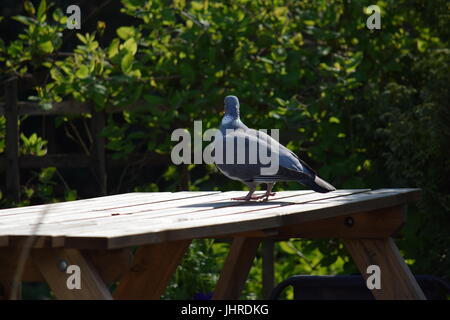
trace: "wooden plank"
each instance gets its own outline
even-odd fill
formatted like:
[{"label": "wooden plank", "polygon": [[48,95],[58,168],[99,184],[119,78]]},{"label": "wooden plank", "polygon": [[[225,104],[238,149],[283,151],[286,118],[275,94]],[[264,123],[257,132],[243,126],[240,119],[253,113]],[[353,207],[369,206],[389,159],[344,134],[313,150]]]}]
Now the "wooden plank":
[{"label": "wooden plank", "polygon": [[375,265],[379,266],[381,274],[381,288],[370,290],[376,299],[383,300],[399,299],[426,300],[425,296],[405,262],[400,253],[392,238],[386,238],[384,239],[345,239],[344,242],[349,252],[364,278],[367,280],[368,276],[367,271],[367,267],[371,265]]},{"label": "wooden plank", "polygon": [[[22,288],[21,283],[14,283],[14,281],[10,280],[1,280],[0,278],[0,300],[6,300],[10,299],[15,300],[20,300],[22,295]],[[16,295],[13,298],[12,295]]]},{"label": "wooden plank", "polygon": [[[24,169],[41,168],[51,167],[66,168],[86,168],[92,165],[89,156],[82,154],[48,154],[44,156],[35,156],[27,155],[19,156],[19,167]],[[167,155],[151,154],[141,155],[141,159],[147,155],[147,159],[143,160],[145,165],[164,165],[169,161]],[[109,168],[122,167],[137,160],[134,158],[114,159],[110,156],[105,157],[106,167]],[[0,155],[0,169],[5,169],[7,166],[7,162],[6,157]]]},{"label": "wooden plank", "polygon": [[[274,200],[288,200],[281,202],[276,201],[270,202],[259,202],[245,203],[228,200],[232,197],[243,194],[243,192],[226,192],[188,199],[182,198],[160,203],[150,202],[141,205],[126,207],[100,210],[93,216],[88,212],[75,213],[71,212],[69,217],[77,218],[72,220],[66,218],[66,216],[55,216],[55,219],[47,219],[45,225],[41,226],[46,230],[50,230],[55,227],[57,231],[62,231],[62,226],[66,226],[65,231],[70,231],[72,224],[75,229],[82,225],[85,229],[90,225],[94,228],[100,224],[104,227],[108,225],[114,224],[122,227],[122,221],[130,225],[136,220],[136,225],[151,225],[155,226],[161,223],[166,223],[171,225],[174,223],[199,219],[215,217],[245,211],[244,208],[251,208],[252,210],[270,207],[270,208],[293,203],[303,203],[317,199],[322,199],[325,197],[338,197],[343,193],[337,193],[333,195],[329,195],[307,192],[296,193],[290,192],[286,194],[281,192]],[[358,191],[349,191],[344,194],[351,194]],[[0,219],[0,223],[6,221]],[[21,228],[15,228],[16,232]],[[14,219],[16,223],[20,220]],[[13,223],[12,219],[8,222]],[[53,227],[50,224],[55,223]]]},{"label": "wooden plank", "polygon": [[[100,247],[108,243],[109,248],[116,248],[153,242],[160,242],[170,240],[178,240],[196,237],[214,237],[232,233],[271,228],[289,224],[284,222],[284,212],[288,211],[290,207],[296,207],[295,213],[300,213],[304,221],[320,219],[324,216],[319,213],[330,214],[335,216],[348,212],[347,206],[351,206],[360,199],[357,194],[348,193],[344,200],[339,202],[340,211],[334,207],[332,202],[323,203],[319,202],[280,206],[280,203],[264,203],[241,206],[246,208],[225,208],[221,214],[221,209],[216,209],[210,212],[206,211],[202,219],[192,220],[192,214],[188,214],[188,217],[182,219],[167,221],[157,224],[141,219],[132,224],[133,217],[126,218],[122,224],[118,219],[114,230],[104,221],[100,224],[89,225],[89,223],[80,224],[76,225],[76,229],[71,232],[63,229],[61,224],[51,227],[43,225],[38,232],[39,235],[50,235],[57,236],[64,234],[67,246],[83,248],[87,245],[94,245],[95,241]],[[370,197],[377,206],[382,204],[381,199],[398,194],[394,192],[380,192],[380,194],[362,194],[366,200]],[[332,196],[332,194],[317,194],[315,199]],[[16,227],[13,233],[17,234],[21,231]],[[233,210],[232,218],[229,214],[228,210]],[[270,208],[262,210],[263,207]]]},{"label": "wooden plank", "polygon": [[[174,216],[179,217],[181,213],[183,215],[188,213],[205,211],[206,210],[212,210],[216,213],[217,209],[228,208],[235,208],[245,206],[259,206],[279,204],[275,200],[286,200],[286,202],[290,202],[297,201],[299,196],[303,200],[305,196],[312,194],[314,192],[306,191],[283,192],[274,197],[272,202],[258,202],[244,203],[240,201],[231,200],[231,198],[241,195],[246,192],[236,191],[230,191],[209,195],[201,198],[184,199],[177,201],[173,201],[169,203],[151,204],[139,207],[139,211],[136,211],[135,208],[128,208],[124,207],[114,211],[115,214],[124,215],[132,215],[132,217],[137,217],[142,213],[142,217],[151,218],[156,218]],[[156,211],[151,216],[147,215],[150,211]],[[193,215],[189,213],[189,217],[193,217]]]},{"label": "wooden plank", "polygon": [[[389,237],[397,233],[403,226],[406,221],[406,205],[400,205],[394,207],[353,214],[314,221],[308,221],[298,224],[289,225],[278,229],[278,233],[274,238],[307,238],[311,239],[318,238],[338,238],[349,239],[372,238],[376,239]],[[260,233],[253,236],[261,236]]]},{"label": "wooden plank", "polygon": [[239,238],[234,238],[228,255],[221,273],[212,298],[215,300],[231,299],[238,300],[245,285],[246,280],[256,254],[259,245],[262,239],[250,238],[237,237]]},{"label": "wooden plank", "polygon": [[[58,223],[62,222],[67,226],[71,224],[76,224],[82,221],[94,224],[98,222],[102,224],[109,223],[112,221],[117,222],[120,220],[128,221],[143,218],[155,219],[156,218],[176,216],[180,214],[184,214],[213,209],[228,207],[242,205],[242,203],[235,201],[230,201],[229,199],[243,193],[241,192],[228,192],[207,194],[201,195],[201,199],[197,197],[186,198],[185,194],[170,194],[157,198],[152,198],[152,200],[143,202],[133,205],[122,206],[85,210],[79,210],[80,206],[77,206],[77,210],[71,210],[65,214],[61,214],[61,207],[57,211],[50,209],[44,224]],[[8,218],[0,218],[0,222],[18,225],[25,221],[25,217],[12,217]],[[286,198],[284,194],[277,199]],[[296,193],[289,193],[289,196],[294,196]],[[28,216],[26,221],[29,222]],[[189,217],[193,217],[190,213]]]},{"label": "wooden plank", "polygon": [[[29,264],[24,263],[18,268],[18,264],[25,261],[19,261],[24,258],[19,250],[11,250],[8,248],[0,248],[0,285],[3,290],[3,299],[17,300],[21,299],[22,289],[22,283],[20,275],[24,276],[28,276],[30,272],[33,272]],[[15,264],[16,268],[12,269],[10,264]]]},{"label": "wooden plank", "polygon": [[[42,108],[39,103],[24,101],[18,101],[18,105],[19,115],[31,115],[35,116],[56,115],[74,115],[86,113],[90,113],[91,111],[89,104],[85,103],[81,103],[76,101],[66,101],[58,103],[53,103],[52,108],[47,110]],[[7,104],[0,103],[0,116],[4,114]]]},{"label": "wooden plank", "polygon": [[[132,241],[137,241],[141,235],[145,241],[155,240],[157,235],[164,241],[180,240],[185,238],[200,237],[212,237],[225,236],[234,233],[275,228],[286,225],[303,223],[307,221],[314,221],[337,216],[358,213],[358,209],[354,207],[354,203],[359,201],[352,194],[345,197],[348,201],[342,202],[334,208],[333,203],[322,204],[308,203],[300,205],[290,205],[262,210],[251,210],[247,211],[243,209],[231,217],[227,215],[202,219],[202,220],[173,223],[169,228],[165,230],[160,226],[155,226],[153,230],[144,225],[137,226],[133,229],[135,233],[128,235]],[[131,242],[125,241],[127,237],[127,226],[123,226],[123,228],[116,233],[110,234],[105,234],[105,238],[109,238],[109,245],[113,248],[125,243],[129,246]],[[383,200],[386,194],[380,195],[373,195],[369,196],[372,198],[370,206],[367,202],[368,197],[364,197],[365,205],[361,207],[362,212],[367,211],[366,208],[383,206]],[[387,204],[394,203],[394,206],[406,202],[406,198],[398,197],[394,193],[390,193],[390,197],[394,197],[396,201],[389,199],[385,203]],[[296,219],[286,219],[287,214],[296,216]],[[94,236],[93,232],[86,232],[86,235]],[[69,244],[72,236],[68,236],[66,240]],[[147,231],[143,230],[147,227]]]},{"label": "wooden plank", "polygon": [[130,248],[123,248],[125,249],[105,250],[86,250],[82,251],[83,256],[93,265],[94,269],[98,271],[103,281],[108,285],[110,285],[120,280],[128,271],[131,268],[133,260],[133,256],[132,252]]},{"label": "wooden plank", "polygon": [[[0,224],[4,224],[4,227],[0,227],[0,234],[3,232],[7,233],[11,236],[9,240],[11,243],[15,243],[18,238],[11,233],[19,236],[32,233],[40,235],[48,235],[52,230],[60,235],[52,234],[52,238],[64,238],[65,234],[69,233],[70,226],[75,229],[84,228],[101,224],[105,224],[105,220],[99,221],[93,218],[99,215],[103,216],[107,214],[109,218],[110,213],[103,214],[102,212],[90,214],[86,212],[81,218],[77,218],[78,214],[71,212],[68,215],[60,217],[58,213],[54,218],[51,212],[46,214],[46,218],[42,221],[38,220],[39,224],[31,223],[30,218],[10,216],[10,219],[0,218]],[[159,207],[170,206],[169,202],[152,203],[155,205],[153,212],[158,215],[162,210],[159,210]],[[212,195],[204,195],[201,199],[214,199],[218,197],[226,197],[226,194],[214,194]],[[195,199],[190,198],[186,199],[182,199],[179,201],[171,201],[171,203],[175,203],[179,202],[184,203],[188,203],[191,201],[199,201]],[[112,218],[116,219],[120,218],[125,221],[129,220],[126,215],[124,216],[113,216]],[[78,220],[72,221],[69,225],[68,218],[66,216]],[[47,243],[51,243],[54,241],[48,238]],[[229,196],[235,195],[232,191]],[[190,211],[194,211],[191,207]],[[14,230],[10,229],[14,226]],[[101,247],[95,247],[100,249]],[[59,244],[59,239],[57,243]]]},{"label": "wooden plank", "polygon": [[[351,194],[344,197],[337,192],[319,196],[330,196],[335,193],[339,198],[295,204],[281,201],[244,205],[214,209],[208,208],[204,211],[195,213],[177,214],[174,218],[156,221],[151,217],[142,217],[136,218],[137,215],[111,217],[114,218],[92,223],[85,221],[72,225],[56,224],[54,226],[42,225],[37,235],[54,237],[65,236],[66,245],[82,248],[92,242],[96,242],[100,245],[108,244],[109,248],[116,248],[146,243],[186,239],[200,237],[216,237],[238,232],[244,232],[279,227],[285,225],[297,224],[309,221],[362,212],[368,209],[392,206],[404,203],[417,191],[413,190],[378,190],[356,194]],[[26,235],[27,229],[14,228],[15,229],[7,232],[11,235]]]},{"label": "wooden plank", "polygon": [[[177,193],[149,193],[147,199],[140,199],[144,196],[147,197],[145,193],[141,194],[137,202],[131,199],[125,202],[122,199],[119,203],[109,199],[114,199],[118,196],[102,197],[108,200],[100,202],[101,207],[89,200],[96,200],[101,198],[96,198],[88,200],[84,200],[74,201],[79,204],[76,206],[74,202],[70,202],[39,206],[39,216],[33,212],[26,215],[22,214],[17,215],[17,210],[13,209],[9,209],[10,216],[4,214],[0,215],[0,239],[6,237],[5,241],[9,241],[11,245],[16,246],[17,241],[21,245],[20,237],[1,236],[6,233],[10,234],[20,232],[19,230],[29,230],[25,233],[35,235],[42,234],[47,222],[55,216],[61,216],[61,221],[67,220],[67,217],[72,217],[76,216],[78,211],[85,216],[89,217],[98,213],[94,212],[109,208],[120,209],[126,202],[128,207],[145,205],[149,203],[159,205],[170,206],[169,202],[179,199],[185,201],[197,197],[207,197],[212,192],[191,192],[187,193],[179,192]],[[62,236],[54,236],[49,239],[43,239],[46,237],[40,237],[40,243],[35,243],[34,247],[38,248],[49,244],[54,247],[58,247],[62,246],[61,242],[65,238]],[[61,230],[63,226],[55,224],[56,228]],[[74,207],[76,210],[72,209],[69,213],[64,210]],[[46,217],[41,217],[44,212]],[[217,191],[211,194],[219,194]],[[132,197],[136,194],[128,194]],[[83,226],[83,220],[79,221]],[[14,226],[14,231],[10,230]],[[100,249],[101,247],[95,247]]]},{"label": "wooden plank", "polygon": [[[34,102],[22,101],[18,101],[19,111],[19,115],[31,115],[35,116],[56,115],[73,115],[88,114],[92,112],[92,109],[89,103],[84,102],[80,102],[73,100],[69,100],[51,104],[52,108],[47,110],[42,108],[38,103]],[[125,111],[132,111],[139,112],[142,107],[146,105],[144,102],[138,102],[129,106],[123,107],[108,106],[105,111],[108,113],[119,113]],[[6,103],[0,103],[0,116],[5,114]]]},{"label": "wooden plank", "polygon": [[91,153],[91,163],[94,173],[96,179],[99,186],[100,194],[105,196],[107,193],[107,174],[106,169],[105,146],[105,137],[101,133],[105,126],[105,112],[93,112],[92,114],[91,133],[92,131],[93,143],[90,151]]},{"label": "wooden plank", "polygon": [[85,213],[90,214],[105,210],[114,210],[126,207],[141,206],[167,201],[168,202],[181,199],[187,199],[193,197],[199,197],[211,194],[217,194],[220,192],[193,192],[188,194],[179,192],[178,193],[163,192],[159,193],[133,193],[80,200],[40,205],[18,208],[13,208],[0,210],[0,223],[25,220],[31,223],[30,219],[36,218],[44,209],[47,213],[47,217],[52,216],[59,216],[68,217],[78,213]]},{"label": "wooden plank", "polygon": [[[43,135],[43,139],[47,140],[47,154],[55,154],[57,153],[56,148],[57,147],[56,138],[57,137],[56,130],[55,117],[53,116],[44,116],[42,120],[43,122],[43,126],[44,130]],[[20,158],[19,161],[20,163]]]},{"label": "wooden plank", "polygon": [[[42,115],[74,115],[86,113],[90,113],[91,111],[89,104],[85,103],[81,103],[77,101],[66,101],[52,104],[52,108],[47,110],[42,108],[39,103],[24,101],[18,102],[19,111],[19,115],[35,115],[33,116]],[[2,115],[2,106],[4,109],[4,105],[0,103],[0,115]]]},{"label": "wooden plank", "polygon": [[[166,241],[162,238],[149,236],[151,237],[144,236],[139,239],[133,237],[129,237],[120,239],[114,239],[114,244],[108,244],[108,248],[116,248],[129,246],[129,241],[133,241],[131,245],[137,245],[154,242],[159,242]],[[96,248],[103,248],[109,242],[104,239],[94,239],[91,237],[81,237],[76,239],[71,239],[70,243],[66,243],[66,247],[89,248],[84,246],[89,246],[96,245]],[[53,229],[58,235],[53,236],[57,236],[62,234],[69,235],[69,230],[61,224],[55,224],[54,226],[50,226],[43,224],[36,233],[42,236],[49,233]],[[107,228],[107,221],[103,220],[98,223],[91,224],[90,226],[89,221],[85,222],[84,221],[74,225],[76,231],[79,233],[81,226],[85,231],[90,227],[94,227],[97,232],[101,223],[101,229],[103,230]],[[119,223],[121,224],[116,223],[119,232],[123,232],[124,228],[128,228],[127,224],[131,224],[130,221],[137,213],[128,218],[127,216],[119,217],[114,217],[114,219],[122,218],[126,224]],[[208,218],[215,215],[223,215],[219,209],[215,209],[211,215],[211,213],[203,214],[204,217]],[[251,206],[255,205],[260,206],[278,206],[279,204],[268,202],[267,203],[251,204]],[[325,195],[316,193],[313,198],[319,197],[323,198]],[[242,204],[233,200],[232,204],[237,207]],[[308,192],[302,192],[301,194],[306,197],[312,195]],[[21,228],[15,228],[14,233],[17,234],[20,232]],[[143,223],[148,226],[149,222],[139,222],[139,226]],[[242,211],[238,207],[233,210],[236,212]],[[296,193],[288,192],[287,195],[293,195]],[[304,200],[306,201],[313,199],[309,197]],[[296,197],[288,197],[288,199],[296,199]],[[184,214],[191,217],[192,213],[188,214]],[[183,221],[189,219],[182,218]],[[348,191],[352,193],[356,191]],[[282,193],[280,193],[280,197],[282,197]],[[122,245],[118,246],[120,242]],[[336,193],[334,196],[338,196]],[[161,212],[159,209],[157,212]]]},{"label": "wooden plank", "polygon": [[3,247],[5,247],[9,245],[9,236],[5,235],[0,235],[0,248]]},{"label": "wooden plank", "polygon": [[[38,214],[43,210],[59,212],[68,208],[81,205],[88,204],[88,206],[105,204],[106,207],[110,206],[110,202],[121,201],[131,198],[135,201],[137,197],[141,202],[143,198],[143,193],[125,193],[127,194],[114,195],[70,201],[60,202],[22,207],[15,207],[3,209],[0,210],[0,222],[6,217],[14,215],[17,217],[24,215],[29,214],[33,215],[37,213]],[[148,196],[153,196],[158,193],[155,193]]]},{"label": "wooden plank", "polygon": [[[108,300],[112,299],[111,295],[108,289],[98,273],[88,260],[84,258],[80,251],[75,249],[36,249],[32,251],[33,264],[35,264],[58,299],[65,299],[88,300],[95,299]],[[67,280],[70,275],[63,270],[61,271],[58,267],[61,263],[62,260],[68,265],[78,265],[81,271],[80,275],[81,289],[69,289],[67,285]]]},{"label": "wooden plank", "polygon": [[[125,235],[129,232],[150,231],[154,230],[180,233],[187,231],[192,235],[190,228],[196,228],[194,237],[200,235],[196,232],[201,232],[200,227],[209,227],[208,231],[215,227],[224,228],[228,233],[240,222],[261,223],[265,220],[274,218],[280,225],[264,226],[264,228],[277,227],[288,223],[284,223],[288,214],[299,215],[299,222],[313,220],[318,220],[347,213],[346,209],[359,201],[358,195],[349,191],[341,194],[315,194],[290,198],[288,202],[266,202],[243,204],[212,209],[208,208],[204,211],[191,212],[177,215],[170,219],[164,219],[153,221],[154,217],[138,217],[134,215],[125,220],[126,224],[117,219],[117,229],[108,228],[116,222],[111,219],[112,222],[102,221],[102,230],[94,226],[90,227],[86,225],[82,234],[98,235],[103,234],[111,236]],[[379,195],[373,194],[364,196],[364,200],[371,199],[373,206],[382,205],[384,197],[398,195],[395,193]],[[345,199],[335,206],[334,198]],[[78,230],[66,235],[80,234]],[[294,199],[298,199],[299,203],[290,202]]]},{"label": "wooden plank", "polygon": [[6,189],[8,196],[16,202],[20,202],[20,174],[18,162],[19,154],[19,133],[17,97],[17,78],[13,78],[8,81],[7,80],[5,89],[6,95],[5,116],[6,120],[5,145],[6,163],[7,170],[6,171]]},{"label": "wooden plank", "polygon": [[[18,265],[18,261],[20,256],[21,250],[17,248],[0,248],[0,280],[5,281],[14,279],[14,276],[17,271]],[[26,282],[31,281],[29,282],[37,281],[35,282],[43,281],[44,279],[39,271],[36,267],[32,262],[31,259],[27,259],[24,265],[22,276],[21,280]]]},{"label": "wooden plank", "polygon": [[120,280],[119,284],[114,293],[114,299],[159,299],[164,292],[172,276],[191,242],[189,239],[184,241],[170,242],[139,247],[134,258],[133,265],[125,276]]},{"label": "wooden plank", "polygon": [[274,239],[264,239],[262,242],[262,272],[263,294],[263,299],[269,299],[274,288],[275,283],[274,276],[275,272],[274,267],[275,262],[274,257]]},{"label": "wooden plank", "polygon": [[[128,249],[106,250],[86,250],[82,253],[85,258],[90,261],[93,266],[99,273],[101,277],[106,284],[111,284],[120,279],[131,266],[132,258],[131,250],[127,248]],[[13,279],[18,267],[18,260],[21,248],[0,248],[0,280],[8,280]],[[21,280],[24,282],[45,282],[45,279],[42,275],[37,267],[33,263],[31,259],[26,260]]]},{"label": "wooden plank", "polygon": [[182,192],[172,193],[168,192],[148,193],[132,193],[79,200],[32,206],[27,207],[3,209],[1,210],[0,221],[1,222],[8,218],[8,216],[16,215],[13,219],[22,217],[27,214],[31,216],[26,217],[28,218],[33,217],[34,214],[42,212],[42,210],[46,210],[50,213],[62,215],[66,215],[73,212],[80,212],[79,207],[83,209],[81,212],[92,212],[106,210],[113,210],[125,207],[141,206],[154,203],[199,197],[212,194],[217,194],[220,192],[200,192],[187,193]]},{"label": "wooden plank", "polygon": [[49,154],[41,157],[35,156],[21,156],[19,159],[19,166],[26,169],[35,168],[57,167],[60,168],[81,168],[88,167],[90,164],[89,157],[83,154]]}]

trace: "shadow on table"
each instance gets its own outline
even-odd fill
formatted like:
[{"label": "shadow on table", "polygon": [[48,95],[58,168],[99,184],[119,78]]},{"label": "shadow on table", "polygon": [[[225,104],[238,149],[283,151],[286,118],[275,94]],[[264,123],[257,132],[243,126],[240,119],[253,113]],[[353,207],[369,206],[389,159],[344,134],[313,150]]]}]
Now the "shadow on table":
[{"label": "shadow on table", "polygon": [[258,207],[271,206],[282,206],[296,204],[295,202],[283,201],[269,201],[265,202],[259,201],[258,202],[254,201],[250,202],[238,201],[211,202],[198,203],[178,206],[181,208],[203,208],[207,207],[214,208],[218,208],[234,206]]}]

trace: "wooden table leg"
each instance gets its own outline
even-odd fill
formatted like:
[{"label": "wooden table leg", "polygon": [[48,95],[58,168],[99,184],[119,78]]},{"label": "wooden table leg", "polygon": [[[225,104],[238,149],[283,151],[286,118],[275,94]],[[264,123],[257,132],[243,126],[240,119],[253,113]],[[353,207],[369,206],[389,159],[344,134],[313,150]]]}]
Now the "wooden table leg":
[{"label": "wooden table leg", "polygon": [[381,289],[372,289],[371,291],[375,298],[380,300],[399,299],[405,299],[424,300],[426,298],[410,270],[406,264],[392,238],[387,238],[383,239],[345,239],[344,242],[348,250],[363,276],[366,280],[371,275],[367,273],[367,267],[371,265],[379,265],[380,271]]},{"label": "wooden table leg", "polygon": [[135,255],[132,267],[121,280],[113,295],[115,299],[159,299],[164,292],[172,276],[189,246],[192,240],[180,240],[182,241],[164,242],[166,243],[146,245],[139,247]]},{"label": "wooden table leg", "polygon": [[[20,300],[22,294],[21,290],[22,286],[21,283],[14,283],[13,280],[0,280],[0,300],[7,300],[12,298],[15,300]],[[12,297],[12,292],[14,291],[16,292],[15,297]],[[12,288],[16,287],[16,289],[15,290]]]},{"label": "wooden table leg", "polygon": [[[5,248],[0,248],[0,299],[5,300],[9,299],[20,300],[21,298],[21,291],[22,285],[21,281],[17,282],[16,275],[17,269],[17,265],[19,261],[20,255],[20,251],[15,248],[12,249],[7,247]],[[28,271],[27,265],[25,265],[24,273]]]},{"label": "wooden table leg", "polygon": [[234,238],[229,252],[213,295],[213,300],[226,299],[239,299],[241,292],[243,289],[259,245],[262,239],[258,238],[236,237]]},{"label": "wooden table leg", "polygon": [[274,270],[275,265],[274,256],[274,245],[275,243],[273,239],[264,239],[262,245],[262,269],[263,291],[263,299],[269,299],[274,288],[275,283],[274,278],[275,271]]},{"label": "wooden table leg", "polygon": [[[35,249],[31,254],[33,262],[39,270],[58,299],[97,300],[112,299],[111,295],[108,289],[98,273],[88,260],[83,256],[79,250],[73,249]],[[81,289],[69,289],[67,283],[69,278],[72,274],[68,273],[64,270],[64,266],[75,265],[79,267],[80,273],[80,279]]]}]

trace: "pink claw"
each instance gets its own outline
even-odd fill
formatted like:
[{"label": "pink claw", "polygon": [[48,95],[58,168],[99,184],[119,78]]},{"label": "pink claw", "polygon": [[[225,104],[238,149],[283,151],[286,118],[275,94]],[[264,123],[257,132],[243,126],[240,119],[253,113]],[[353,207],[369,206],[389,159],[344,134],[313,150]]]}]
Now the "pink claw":
[{"label": "pink claw", "polygon": [[[244,197],[231,198],[231,200],[235,200],[239,201],[246,200],[244,201],[259,200],[265,198],[267,199],[269,197],[265,194],[261,194],[263,195],[253,195],[249,198],[248,199],[245,195]],[[274,193],[270,193],[269,196],[273,196],[277,194],[273,192]]]}]

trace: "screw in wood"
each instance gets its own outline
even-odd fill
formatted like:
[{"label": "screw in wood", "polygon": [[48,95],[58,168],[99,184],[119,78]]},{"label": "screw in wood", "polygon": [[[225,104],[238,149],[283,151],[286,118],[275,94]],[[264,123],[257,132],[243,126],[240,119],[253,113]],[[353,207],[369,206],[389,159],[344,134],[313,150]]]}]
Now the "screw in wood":
[{"label": "screw in wood", "polygon": [[65,260],[61,259],[57,262],[57,267],[61,272],[65,272],[66,271],[68,267],[68,263]]},{"label": "screw in wood", "polygon": [[351,217],[346,217],[344,222],[347,227],[352,227],[354,224],[354,219]]}]

